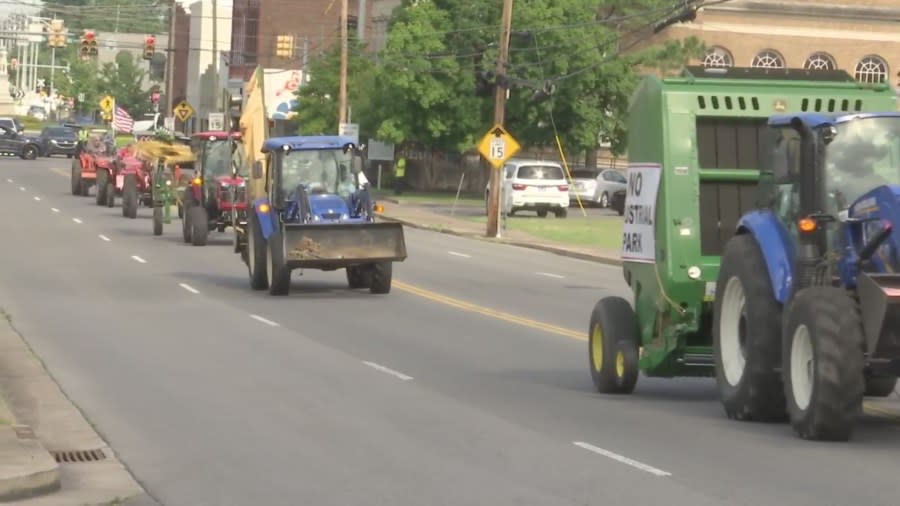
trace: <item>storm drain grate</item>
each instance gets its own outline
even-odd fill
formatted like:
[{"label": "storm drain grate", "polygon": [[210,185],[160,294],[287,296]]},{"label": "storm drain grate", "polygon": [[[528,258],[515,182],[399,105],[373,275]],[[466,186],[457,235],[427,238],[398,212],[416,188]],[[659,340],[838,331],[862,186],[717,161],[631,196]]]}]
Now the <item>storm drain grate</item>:
[{"label": "storm drain grate", "polygon": [[103,460],[107,457],[102,450],[98,449],[92,450],[57,451],[51,452],[57,463],[70,463],[89,462]]}]

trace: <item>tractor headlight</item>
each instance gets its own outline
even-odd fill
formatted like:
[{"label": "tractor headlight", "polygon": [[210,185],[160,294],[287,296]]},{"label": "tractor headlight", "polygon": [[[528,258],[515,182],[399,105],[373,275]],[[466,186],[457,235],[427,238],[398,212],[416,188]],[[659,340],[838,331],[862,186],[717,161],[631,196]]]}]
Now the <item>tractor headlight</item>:
[{"label": "tractor headlight", "polygon": [[166,186],[170,186],[172,185],[172,181],[170,180],[166,180],[165,182]]},{"label": "tractor headlight", "polygon": [[695,280],[700,278],[702,273],[701,272],[700,268],[696,266],[691,266],[688,270],[688,275],[690,278]]}]

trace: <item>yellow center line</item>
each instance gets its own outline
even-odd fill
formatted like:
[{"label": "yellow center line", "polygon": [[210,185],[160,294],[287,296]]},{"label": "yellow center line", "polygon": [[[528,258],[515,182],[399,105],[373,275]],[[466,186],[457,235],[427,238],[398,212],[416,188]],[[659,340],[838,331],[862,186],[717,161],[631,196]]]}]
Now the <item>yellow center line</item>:
[{"label": "yellow center line", "polygon": [[57,168],[55,167],[50,169],[54,174],[59,175],[63,177],[69,177],[71,176],[70,172],[63,169]]},{"label": "yellow center line", "polygon": [[586,341],[587,337],[585,333],[530,319],[516,315],[492,309],[447,296],[395,280],[392,284],[396,289],[419,296],[426,299],[466,311],[475,313],[538,330],[544,331],[582,341]]}]

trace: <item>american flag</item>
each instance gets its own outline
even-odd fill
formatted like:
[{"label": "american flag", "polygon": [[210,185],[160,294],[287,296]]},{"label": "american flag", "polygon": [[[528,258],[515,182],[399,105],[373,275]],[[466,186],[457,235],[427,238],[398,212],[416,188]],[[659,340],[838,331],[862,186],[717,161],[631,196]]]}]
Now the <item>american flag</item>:
[{"label": "american flag", "polygon": [[133,128],[134,123],[133,119],[124,108],[116,105],[114,111],[113,126],[116,131],[126,133],[131,133]]}]

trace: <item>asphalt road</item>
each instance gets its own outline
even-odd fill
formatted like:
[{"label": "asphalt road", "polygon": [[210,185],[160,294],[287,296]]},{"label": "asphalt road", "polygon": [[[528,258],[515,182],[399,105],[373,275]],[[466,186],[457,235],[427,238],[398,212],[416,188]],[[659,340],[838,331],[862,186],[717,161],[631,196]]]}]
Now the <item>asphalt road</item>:
[{"label": "asphalt road", "polygon": [[620,270],[547,253],[407,229],[408,261],[395,265],[395,289],[386,297],[347,289],[343,273],[306,272],[295,278],[291,296],[277,299],[249,289],[245,267],[231,250],[229,234],[213,234],[210,246],[198,248],[182,244],[177,220],[156,238],[146,208],[134,220],[68,192],[67,159],[24,161],[0,159],[0,231],[4,240],[0,265],[0,302],[61,385],[146,488],[164,505],[431,504],[761,505],[896,505],[896,457],[900,442],[897,421],[866,416],[850,444],[821,444],[797,440],[786,425],[737,423],[724,419],[711,380],[641,380],[634,395],[608,398],[593,393],[584,338],[591,306],[604,293],[627,294]]}]

